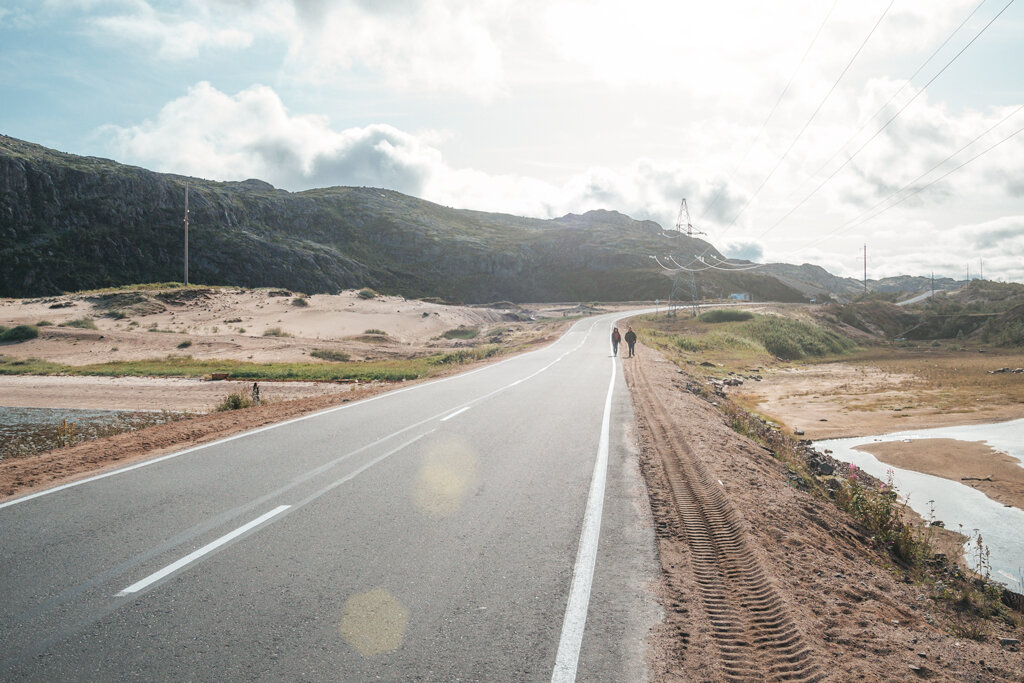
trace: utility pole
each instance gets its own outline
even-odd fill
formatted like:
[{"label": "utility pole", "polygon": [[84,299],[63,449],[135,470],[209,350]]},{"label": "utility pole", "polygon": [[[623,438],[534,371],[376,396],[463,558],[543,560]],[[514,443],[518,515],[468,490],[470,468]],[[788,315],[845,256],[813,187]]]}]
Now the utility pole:
[{"label": "utility pole", "polygon": [[868,290],[867,287],[867,257],[866,242],[864,245],[864,253],[863,258],[864,262],[863,267],[863,282],[864,294],[866,295]]},{"label": "utility pole", "polygon": [[185,205],[184,228],[184,284],[188,286],[189,266],[189,190],[188,181],[185,182]]}]

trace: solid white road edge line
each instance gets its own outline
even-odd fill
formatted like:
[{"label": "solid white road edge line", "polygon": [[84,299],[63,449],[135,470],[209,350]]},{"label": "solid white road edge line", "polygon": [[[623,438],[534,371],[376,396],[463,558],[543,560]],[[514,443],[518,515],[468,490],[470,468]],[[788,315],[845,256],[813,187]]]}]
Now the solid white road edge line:
[{"label": "solid white road edge line", "polygon": [[121,596],[128,595],[139,591],[159,580],[184,567],[216,549],[291,507],[290,505],[281,505],[274,509],[210,543],[143,579],[127,587],[117,595]]},{"label": "solid white road edge line", "polygon": [[552,683],[567,683],[575,681],[581,644],[584,632],[597,553],[603,507],[609,451],[611,409],[616,371],[616,361],[612,358],[612,371],[604,408],[599,445],[583,522],[573,576],[552,677]]}]

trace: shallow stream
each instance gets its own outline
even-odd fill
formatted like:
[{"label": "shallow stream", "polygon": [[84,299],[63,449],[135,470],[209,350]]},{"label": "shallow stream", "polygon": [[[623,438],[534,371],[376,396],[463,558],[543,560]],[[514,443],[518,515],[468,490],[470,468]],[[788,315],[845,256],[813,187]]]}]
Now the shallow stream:
[{"label": "shallow stream", "polygon": [[[917,439],[954,439],[967,442],[982,442],[1017,459],[1024,467],[1024,419],[1008,422],[899,432],[883,435],[816,441],[813,446],[820,451],[829,450],[837,460],[855,464],[869,474],[885,481],[888,471],[892,470],[894,483],[899,493],[917,513],[927,518],[933,504],[935,518],[944,522],[946,528],[970,535],[977,529],[989,551],[992,577],[1020,592],[1024,575],[1024,511],[995,501],[967,485],[943,478],[890,466],[856,447],[872,443],[901,441]],[[965,555],[973,567],[978,568],[978,559],[973,543],[965,545]]]}]

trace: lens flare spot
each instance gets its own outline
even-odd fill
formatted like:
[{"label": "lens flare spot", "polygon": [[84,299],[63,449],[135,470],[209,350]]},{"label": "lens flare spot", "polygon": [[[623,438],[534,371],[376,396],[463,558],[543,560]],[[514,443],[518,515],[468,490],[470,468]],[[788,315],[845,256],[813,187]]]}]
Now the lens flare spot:
[{"label": "lens flare spot", "polygon": [[387,589],[380,587],[367,592],[354,595],[347,600],[339,631],[344,640],[364,657],[371,657],[396,650],[402,644],[409,615],[407,611]]},{"label": "lens flare spot", "polygon": [[457,511],[477,476],[478,459],[469,446],[460,441],[447,440],[432,446],[427,452],[412,491],[413,502],[424,513],[435,518],[449,516]]}]

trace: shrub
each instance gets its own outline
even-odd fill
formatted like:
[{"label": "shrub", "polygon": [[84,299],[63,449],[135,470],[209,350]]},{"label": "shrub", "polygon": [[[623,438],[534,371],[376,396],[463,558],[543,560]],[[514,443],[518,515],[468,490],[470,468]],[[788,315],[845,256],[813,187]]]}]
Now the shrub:
[{"label": "shrub", "polygon": [[368,288],[364,288],[359,290],[357,294],[360,298],[365,299],[370,299],[375,298],[379,294],[372,289]]},{"label": "shrub", "polygon": [[715,309],[702,313],[698,318],[699,321],[707,323],[736,322],[750,320],[754,317],[753,313],[745,310],[737,309]]},{"label": "shrub", "polygon": [[176,348],[182,349],[190,347],[192,345],[192,341],[190,340],[185,340],[178,344]]},{"label": "shrub", "polygon": [[376,335],[387,336],[387,332],[380,329],[374,328],[369,328],[364,331],[364,334],[371,335]]},{"label": "shrub", "polygon": [[70,327],[96,330],[97,328],[92,318],[88,317],[81,318],[58,324],[62,327]]},{"label": "shrub", "polygon": [[477,337],[480,331],[478,328],[470,327],[461,327],[447,330],[441,336],[446,339],[472,339]]},{"label": "shrub", "polygon": [[226,396],[220,404],[216,407],[216,411],[224,411],[241,409],[250,407],[253,405],[250,397],[237,391]]},{"label": "shrub", "polygon": [[278,327],[265,329],[262,336],[285,337],[292,337],[293,335],[284,331]]},{"label": "shrub", "polygon": [[12,328],[0,328],[0,342],[20,342],[38,337],[39,332],[37,326],[19,325]]},{"label": "shrub", "polygon": [[768,352],[783,360],[794,360],[809,356],[818,356],[843,353],[852,350],[854,346],[851,341],[826,330],[800,321],[772,316],[760,316],[743,326],[744,331],[763,345]]},{"label": "shrub", "polygon": [[292,300],[291,305],[298,307],[308,307],[308,300],[303,297],[297,297]]},{"label": "shrub", "polygon": [[340,362],[344,362],[350,360],[349,354],[339,351],[327,349],[315,349],[310,352],[310,356],[329,361]]},{"label": "shrub", "polygon": [[41,320],[35,324],[38,327],[51,326],[54,324],[50,321],[46,320]]}]

